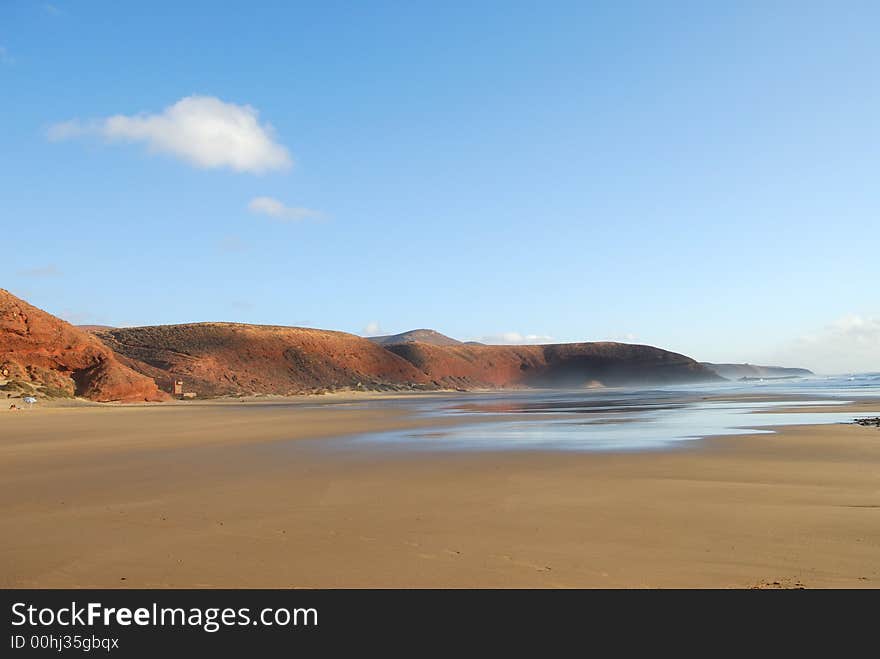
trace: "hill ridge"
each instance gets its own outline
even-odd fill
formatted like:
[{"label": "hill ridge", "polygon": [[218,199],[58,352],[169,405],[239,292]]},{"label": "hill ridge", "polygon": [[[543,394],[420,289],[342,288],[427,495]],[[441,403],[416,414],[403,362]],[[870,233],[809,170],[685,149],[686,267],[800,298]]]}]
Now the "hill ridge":
[{"label": "hill ridge", "polygon": [[380,345],[392,345],[398,343],[406,343],[417,342],[435,345],[459,345],[461,342],[435,330],[427,328],[419,328],[397,334],[367,337],[371,341]]}]

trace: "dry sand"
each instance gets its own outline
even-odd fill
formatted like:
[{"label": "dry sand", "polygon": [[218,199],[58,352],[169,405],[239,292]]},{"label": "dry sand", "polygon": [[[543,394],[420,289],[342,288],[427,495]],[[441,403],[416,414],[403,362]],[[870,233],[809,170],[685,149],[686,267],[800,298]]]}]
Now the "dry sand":
[{"label": "dry sand", "polygon": [[327,437],[355,432],[451,422],[455,420],[413,418],[404,410],[374,402],[369,405],[229,403],[135,407],[85,406],[0,414],[0,587],[796,587],[880,587],[880,430],[846,425],[788,427],[778,434],[708,439],[666,452],[611,454],[402,452],[373,447],[365,450]]}]

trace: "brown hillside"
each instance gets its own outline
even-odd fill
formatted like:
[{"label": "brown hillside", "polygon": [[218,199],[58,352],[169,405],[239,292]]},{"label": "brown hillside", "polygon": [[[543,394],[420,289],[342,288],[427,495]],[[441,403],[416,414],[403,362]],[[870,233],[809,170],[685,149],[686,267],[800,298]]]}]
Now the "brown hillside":
[{"label": "brown hillside", "polygon": [[229,323],[199,323],[181,325],[111,329],[95,333],[131,367],[155,379],[167,390],[174,379],[183,379],[185,388],[201,395],[292,394],[324,390],[358,388],[375,390],[431,387],[428,377],[404,359],[361,337],[341,332],[292,327],[260,326]]},{"label": "brown hillside", "polygon": [[119,362],[115,355],[95,337],[19,299],[7,291],[0,289],[0,377],[13,383],[18,382],[36,385],[44,394],[59,396],[82,396],[98,401],[153,401],[167,398],[151,379],[133,371]]},{"label": "brown hillside", "polygon": [[460,388],[529,386],[540,387],[579,387],[599,384],[610,386],[637,383],[670,383],[720,379],[716,374],[689,357],[649,346],[602,342],[524,346],[491,346],[464,344],[455,346],[438,346],[416,343],[391,345],[386,348],[403,357],[439,385]]}]

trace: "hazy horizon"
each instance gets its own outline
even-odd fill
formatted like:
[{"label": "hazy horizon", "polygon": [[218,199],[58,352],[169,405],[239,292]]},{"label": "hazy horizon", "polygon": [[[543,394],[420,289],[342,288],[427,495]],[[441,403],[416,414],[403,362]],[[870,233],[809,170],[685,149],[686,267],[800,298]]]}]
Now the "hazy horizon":
[{"label": "hazy horizon", "polygon": [[744,2],[724,7],[685,3],[554,3],[552,12],[544,5],[499,3],[424,5],[327,3],[270,7],[158,2],[139,8],[106,1],[46,4],[19,0],[0,6],[0,80],[7,102],[0,106],[0,208],[7,234],[0,284],[27,301],[76,324],[146,325],[209,321],[308,326],[367,335],[431,328],[461,340],[513,344],[610,340],[653,345],[706,361],[805,367],[819,373],[880,372],[880,260],[874,258],[880,202],[874,167],[880,145],[880,93],[872,83],[880,56],[875,31],[880,8],[869,3]]}]

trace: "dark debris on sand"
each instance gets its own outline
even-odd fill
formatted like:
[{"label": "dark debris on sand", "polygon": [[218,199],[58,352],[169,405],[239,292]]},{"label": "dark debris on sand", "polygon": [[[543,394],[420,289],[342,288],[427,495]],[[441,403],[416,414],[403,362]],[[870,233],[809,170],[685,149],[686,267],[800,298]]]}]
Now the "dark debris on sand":
[{"label": "dark debris on sand", "polygon": [[871,417],[873,418],[868,418],[854,419],[854,423],[858,425],[869,427],[876,427],[880,428],[880,417]]}]

